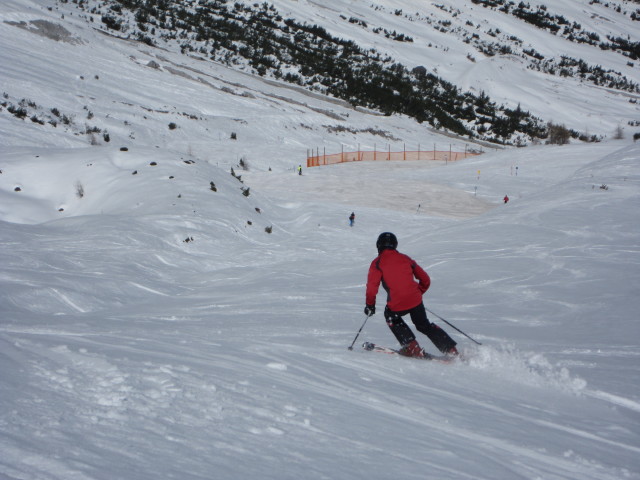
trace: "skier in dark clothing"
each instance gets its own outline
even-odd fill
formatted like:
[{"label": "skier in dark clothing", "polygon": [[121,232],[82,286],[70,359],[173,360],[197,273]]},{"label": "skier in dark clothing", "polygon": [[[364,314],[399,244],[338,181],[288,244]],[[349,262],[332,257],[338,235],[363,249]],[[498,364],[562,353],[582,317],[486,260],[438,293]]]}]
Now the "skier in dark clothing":
[{"label": "skier in dark clothing", "polygon": [[411,329],[407,325],[402,318],[408,313],[417,330],[426,335],[442,353],[453,355],[457,355],[456,342],[442,329],[428,320],[422,299],[422,295],[427,291],[430,285],[430,277],[413,259],[397,251],[398,242],[396,236],[388,231],[379,235],[376,245],[379,254],[372,262],[369,269],[366,290],[366,306],[364,310],[365,315],[372,316],[375,312],[376,297],[381,283],[387,294],[387,302],[384,313],[387,324],[401,345],[400,352],[407,356],[423,357],[424,353]]},{"label": "skier in dark clothing", "polygon": [[350,226],[353,227],[355,220],[355,214],[353,211],[349,217]]}]

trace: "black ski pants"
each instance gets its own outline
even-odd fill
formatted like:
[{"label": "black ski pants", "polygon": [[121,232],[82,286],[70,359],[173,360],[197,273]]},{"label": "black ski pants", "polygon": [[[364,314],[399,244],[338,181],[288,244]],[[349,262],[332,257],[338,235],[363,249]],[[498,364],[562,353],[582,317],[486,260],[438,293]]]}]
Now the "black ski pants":
[{"label": "black ski pants", "polygon": [[440,352],[447,353],[457,344],[447,333],[438,326],[428,320],[423,302],[410,310],[395,312],[386,307],[384,313],[387,324],[398,341],[403,346],[408,344],[416,338],[414,334],[402,318],[408,313],[417,330],[427,336]]}]

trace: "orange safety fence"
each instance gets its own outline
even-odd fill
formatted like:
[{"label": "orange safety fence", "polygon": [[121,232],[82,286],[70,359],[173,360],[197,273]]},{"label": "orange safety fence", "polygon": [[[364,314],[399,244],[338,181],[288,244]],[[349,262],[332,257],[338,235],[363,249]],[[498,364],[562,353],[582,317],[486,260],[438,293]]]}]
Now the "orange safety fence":
[{"label": "orange safety fence", "polygon": [[398,152],[384,151],[367,151],[345,152],[334,154],[322,154],[312,155],[307,157],[307,167],[319,166],[349,162],[364,161],[402,161],[406,160],[413,161],[427,160],[448,161],[455,161],[481,154],[477,152],[464,152],[442,151],[433,150],[435,151],[402,151]]}]

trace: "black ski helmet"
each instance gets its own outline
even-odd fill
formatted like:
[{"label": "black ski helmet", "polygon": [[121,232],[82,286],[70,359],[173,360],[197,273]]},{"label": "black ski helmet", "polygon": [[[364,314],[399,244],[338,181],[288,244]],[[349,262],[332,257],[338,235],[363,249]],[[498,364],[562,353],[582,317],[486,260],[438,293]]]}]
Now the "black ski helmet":
[{"label": "black ski helmet", "polygon": [[390,232],[384,232],[379,235],[376,244],[379,253],[386,249],[396,249],[398,244],[398,240],[394,234]]}]

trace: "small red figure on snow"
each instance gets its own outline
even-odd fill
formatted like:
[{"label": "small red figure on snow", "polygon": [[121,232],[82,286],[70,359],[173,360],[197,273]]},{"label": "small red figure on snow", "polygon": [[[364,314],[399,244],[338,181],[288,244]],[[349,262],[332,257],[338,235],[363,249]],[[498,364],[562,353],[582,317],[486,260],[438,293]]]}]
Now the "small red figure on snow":
[{"label": "small red figure on snow", "polygon": [[503,201],[504,199],[504,204],[507,204],[509,200],[508,194],[507,196],[506,194],[504,198]]}]

